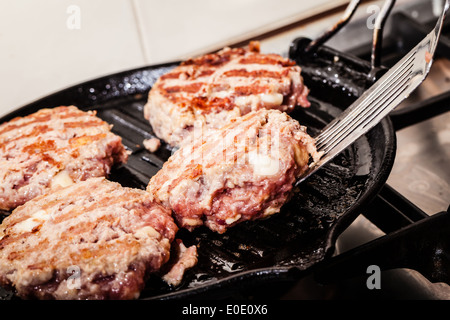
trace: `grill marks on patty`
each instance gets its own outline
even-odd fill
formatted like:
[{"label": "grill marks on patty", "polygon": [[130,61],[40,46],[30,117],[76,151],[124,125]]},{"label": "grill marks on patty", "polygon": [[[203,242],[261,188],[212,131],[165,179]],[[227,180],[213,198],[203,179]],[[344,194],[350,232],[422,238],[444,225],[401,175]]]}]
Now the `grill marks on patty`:
[{"label": "grill marks on patty", "polygon": [[[217,94],[223,93],[228,95],[228,100],[232,100],[233,90],[237,96],[259,94],[264,93],[268,94],[272,93],[275,85],[280,85],[284,78],[288,76],[290,71],[289,67],[295,67],[294,62],[277,55],[262,55],[254,52],[249,56],[247,51],[242,49],[226,49],[220,53],[208,55],[184,62],[174,71],[167,73],[159,78],[164,82],[156,85],[163,93],[166,98],[173,101],[182,101],[184,96],[186,105],[189,99],[197,99],[202,98],[207,101],[199,105],[194,104],[194,108],[201,108],[203,112],[211,112],[220,107],[217,101],[217,97],[208,97],[209,93]],[[222,68],[226,63],[230,63],[229,68]],[[189,94],[199,94],[190,98]],[[239,56],[245,56],[240,59]],[[233,60],[233,64],[229,62]]]},{"label": "grill marks on patty", "polygon": [[73,106],[62,106],[50,109],[43,109],[24,117],[18,117],[0,125],[0,209],[11,210],[36,196],[40,195],[57,186],[84,180],[90,177],[107,176],[113,165],[127,162],[128,155],[122,143],[121,138],[110,131],[110,125],[97,117],[93,111],[85,112]]},{"label": "grill marks on patty", "polygon": [[295,106],[309,107],[310,103],[307,99],[309,90],[303,83],[301,75],[301,68],[293,61],[276,54],[260,54],[258,43],[250,43],[249,48],[225,48],[215,53],[205,55],[185,61],[169,72],[160,77],[149,92],[148,101],[144,108],[144,117],[148,119],[156,135],[170,145],[180,147],[186,138],[192,138],[192,128],[203,126],[202,130],[218,129],[231,119],[261,109],[276,109],[287,112],[292,111]]},{"label": "grill marks on patty", "polygon": [[289,199],[296,179],[307,169],[310,158],[318,159],[313,138],[308,135],[305,128],[282,111],[261,109],[232,120],[220,129],[207,132],[203,137],[183,145],[174,153],[157,173],[151,178],[147,188],[162,204],[172,209],[174,218],[181,227],[192,230],[201,225],[205,225],[213,231],[224,233],[228,228],[244,221],[260,219],[279,212],[284,203]]},{"label": "grill marks on patty", "polygon": [[[172,218],[169,210],[156,203],[150,194],[143,190],[127,188],[103,178],[92,178],[87,180],[42,196],[36,197],[13,211],[0,226],[0,285],[15,288],[19,296],[24,298],[57,299],[132,299],[138,297],[150,273],[158,272],[169,259],[171,245],[178,229]],[[72,286],[70,268],[78,270],[77,277],[78,285]],[[189,250],[192,257],[190,267],[194,264],[196,257],[196,250],[194,246]],[[176,274],[178,280],[182,275],[181,271]]]},{"label": "grill marks on patty", "polygon": [[166,94],[170,94],[183,92],[190,93],[195,93],[199,91],[201,91],[200,90],[204,84],[204,83],[199,82],[201,83],[191,83],[183,86],[179,85],[175,86],[167,86],[163,88],[163,89]]},{"label": "grill marks on patty", "polygon": [[229,77],[263,77],[279,79],[284,75],[286,75],[286,72],[278,72],[267,70],[257,70],[249,71],[245,69],[234,69],[236,70],[231,70],[224,72],[224,76]]}]

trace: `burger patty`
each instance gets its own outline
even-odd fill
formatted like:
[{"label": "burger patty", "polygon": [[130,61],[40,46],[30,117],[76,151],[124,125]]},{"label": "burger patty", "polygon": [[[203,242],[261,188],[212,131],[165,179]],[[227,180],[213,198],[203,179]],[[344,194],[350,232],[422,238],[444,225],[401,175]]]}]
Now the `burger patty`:
[{"label": "burger patty", "polygon": [[111,126],[96,116],[94,111],[84,112],[73,106],[63,106],[50,109],[43,109],[24,117],[18,117],[0,125],[0,209],[9,211],[37,196],[57,187],[64,186],[93,177],[107,176],[114,164],[126,163],[128,154],[122,143],[121,138],[110,131]]},{"label": "burger patty", "polygon": [[157,174],[151,178],[147,188],[163,205],[171,209],[174,217],[179,226],[191,230],[203,224],[219,233],[223,233],[230,227],[243,221],[264,218],[278,212],[290,196],[296,179],[307,169],[310,160],[317,160],[318,155],[315,149],[314,140],[306,133],[306,128],[285,113],[277,110],[263,109],[251,112],[244,116],[231,120],[229,124],[214,132],[208,132],[191,143],[183,145],[172,155]]},{"label": "burger patty", "polygon": [[252,42],[248,48],[225,48],[217,53],[209,54],[185,61],[171,71],[159,78],[149,92],[148,101],[144,108],[144,117],[148,119],[156,135],[171,145],[179,147],[184,139],[189,138],[196,127],[218,129],[231,119],[262,108],[279,110],[288,112],[298,105],[305,107],[310,105],[307,99],[308,91],[301,76],[301,68],[293,61],[282,57],[276,54],[260,54],[258,43]]},{"label": "burger patty", "polygon": [[[159,271],[162,265],[168,261],[172,242],[178,229],[171,216],[171,211],[156,203],[151,195],[144,190],[123,187],[119,184],[102,178],[92,178],[38,197],[17,208],[0,224],[0,285],[15,289],[21,298],[56,299],[133,299],[138,297],[149,274]],[[192,251],[190,260],[196,262]]]}]

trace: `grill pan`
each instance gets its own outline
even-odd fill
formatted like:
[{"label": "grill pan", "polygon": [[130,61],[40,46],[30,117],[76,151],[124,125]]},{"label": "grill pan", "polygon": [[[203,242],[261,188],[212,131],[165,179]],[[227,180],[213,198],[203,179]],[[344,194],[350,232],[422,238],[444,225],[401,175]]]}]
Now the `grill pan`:
[{"label": "grill pan", "polygon": [[[337,238],[353,221],[360,214],[360,210],[374,198],[386,182],[394,161],[396,146],[395,132],[389,118],[385,118],[374,128],[319,171],[297,187],[291,200],[283,207],[281,212],[266,220],[242,223],[220,235],[201,227],[192,232],[180,229],[178,236],[187,245],[197,245],[199,256],[198,265],[187,272],[181,285],[175,288],[169,287],[156,275],[151,276],[141,294],[141,299],[223,298],[240,296],[242,292],[263,286],[294,283],[333,255]],[[112,131],[122,137],[124,144],[132,153],[127,164],[114,168],[109,179],[120,183],[125,186],[145,189],[150,179],[174,151],[163,142],[158,152],[150,153],[143,146],[142,140],[155,137],[151,127],[143,117],[143,107],[147,99],[147,93],[158,77],[175,67],[179,62],[175,62],[131,70],[92,80],[57,92],[14,111],[0,119],[0,123],[18,116],[24,116],[43,108],[64,105],[75,105],[83,110],[96,110],[99,117],[113,125]],[[373,83],[375,74],[371,68],[370,63],[324,46],[319,47],[313,54],[304,55],[302,49],[311,41],[305,37],[293,40],[288,56],[300,64],[305,83],[310,89],[311,108],[297,109],[290,115],[307,127],[309,132],[313,136],[352,102]],[[14,295],[0,288],[0,297],[14,299]],[[377,70],[381,75],[383,68]]]}]

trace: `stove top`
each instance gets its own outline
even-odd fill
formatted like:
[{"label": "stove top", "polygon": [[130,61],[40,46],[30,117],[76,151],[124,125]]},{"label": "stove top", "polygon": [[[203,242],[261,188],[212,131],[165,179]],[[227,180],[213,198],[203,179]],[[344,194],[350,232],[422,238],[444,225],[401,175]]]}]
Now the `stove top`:
[{"label": "stove top", "polygon": [[[284,298],[357,299],[433,299],[450,300],[449,272],[450,268],[448,233],[436,236],[441,227],[429,221],[442,217],[447,222],[450,206],[450,78],[450,19],[447,18],[432,68],[428,77],[417,90],[396,109],[390,116],[396,130],[397,140],[397,151],[394,166],[385,187],[373,202],[339,238],[335,259],[314,277],[306,279],[288,293]],[[382,47],[379,52],[381,65],[389,68],[398,61],[432,29],[440,12],[443,1],[405,1],[393,7],[384,27]],[[366,9],[371,14],[350,22],[328,40],[325,45],[370,61],[373,50],[371,20],[373,23],[373,13],[381,11],[377,3]],[[407,239],[410,243],[421,242],[415,249],[417,258],[407,257],[408,263],[405,267],[397,267],[392,256],[392,264],[382,269],[380,290],[370,290],[369,279],[371,274],[366,270],[376,255],[402,254],[401,242]],[[422,251],[425,242],[440,242],[431,249],[430,262]],[[335,276],[318,285],[316,280],[322,277],[329,278],[331,273]],[[392,5],[394,1],[385,1]],[[378,251],[385,246],[384,251]]]}]

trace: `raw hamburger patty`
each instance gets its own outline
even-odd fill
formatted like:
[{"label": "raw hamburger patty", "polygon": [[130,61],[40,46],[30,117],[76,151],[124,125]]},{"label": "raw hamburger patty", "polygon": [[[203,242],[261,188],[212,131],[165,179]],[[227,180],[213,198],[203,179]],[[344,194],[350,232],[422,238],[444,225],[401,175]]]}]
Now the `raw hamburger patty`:
[{"label": "raw hamburger patty", "polygon": [[173,146],[180,146],[182,141],[188,137],[194,128],[204,126],[203,129],[218,128],[227,123],[229,119],[263,108],[272,109],[277,109],[288,112],[298,105],[305,107],[310,105],[307,99],[308,89],[303,83],[301,75],[301,68],[292,61],[275,54],[259,54],[259,44],[252,42],[248,48],[226,48],[214,54],[209,54],[185,61],[168,73],[160,77],[149,92],[148,101],[144,108],[144,115],[149,121],[156,135]]},{"label": "raw hamburger patty", "polygon": [[92,178],[42,196],[36,197],[13,211],[0,226],[0,285],[15,288],[21,298],[60,299],[130,299],[137,298],[144,286],[146,278],[150,273],[158,271],[164,263],[168,261],[171,244],[178,229],[171,216],[171,211],[156,203],[148,192],[138,189],[124,188],[120,184],[101,178]]},{"label": "raw hamburger patty", "polygon": [[31,199],[48,191],[58,186],[63,186],[92,177],[107,176],[113,165],[126,162],[128,155],[123,145],[120,137],[110,132],[110,125],[98,118],[93,111],[84,112],[73,106],[49,109],[43,109],[28,116],[16,118],[0,125],[0,209],[11,210]]},{"label": "raw hamburger patty", "polygon": [[162,204],[172,209],[174,217],[179,225],[190,230],[204,224],[212,230],[221,233],[225,232],[230,227],[242,221],[264,218],[276,213],[289,198],[295,181],[308,167],[310,156],[317,159],[314,141],[306,132],[306,128],[282,111],[261,109],[233,120],[227,125],[215,132],[210,132],[191,143],[184,145],[172,155],[157,174],[152,177],[147,188]]}]

